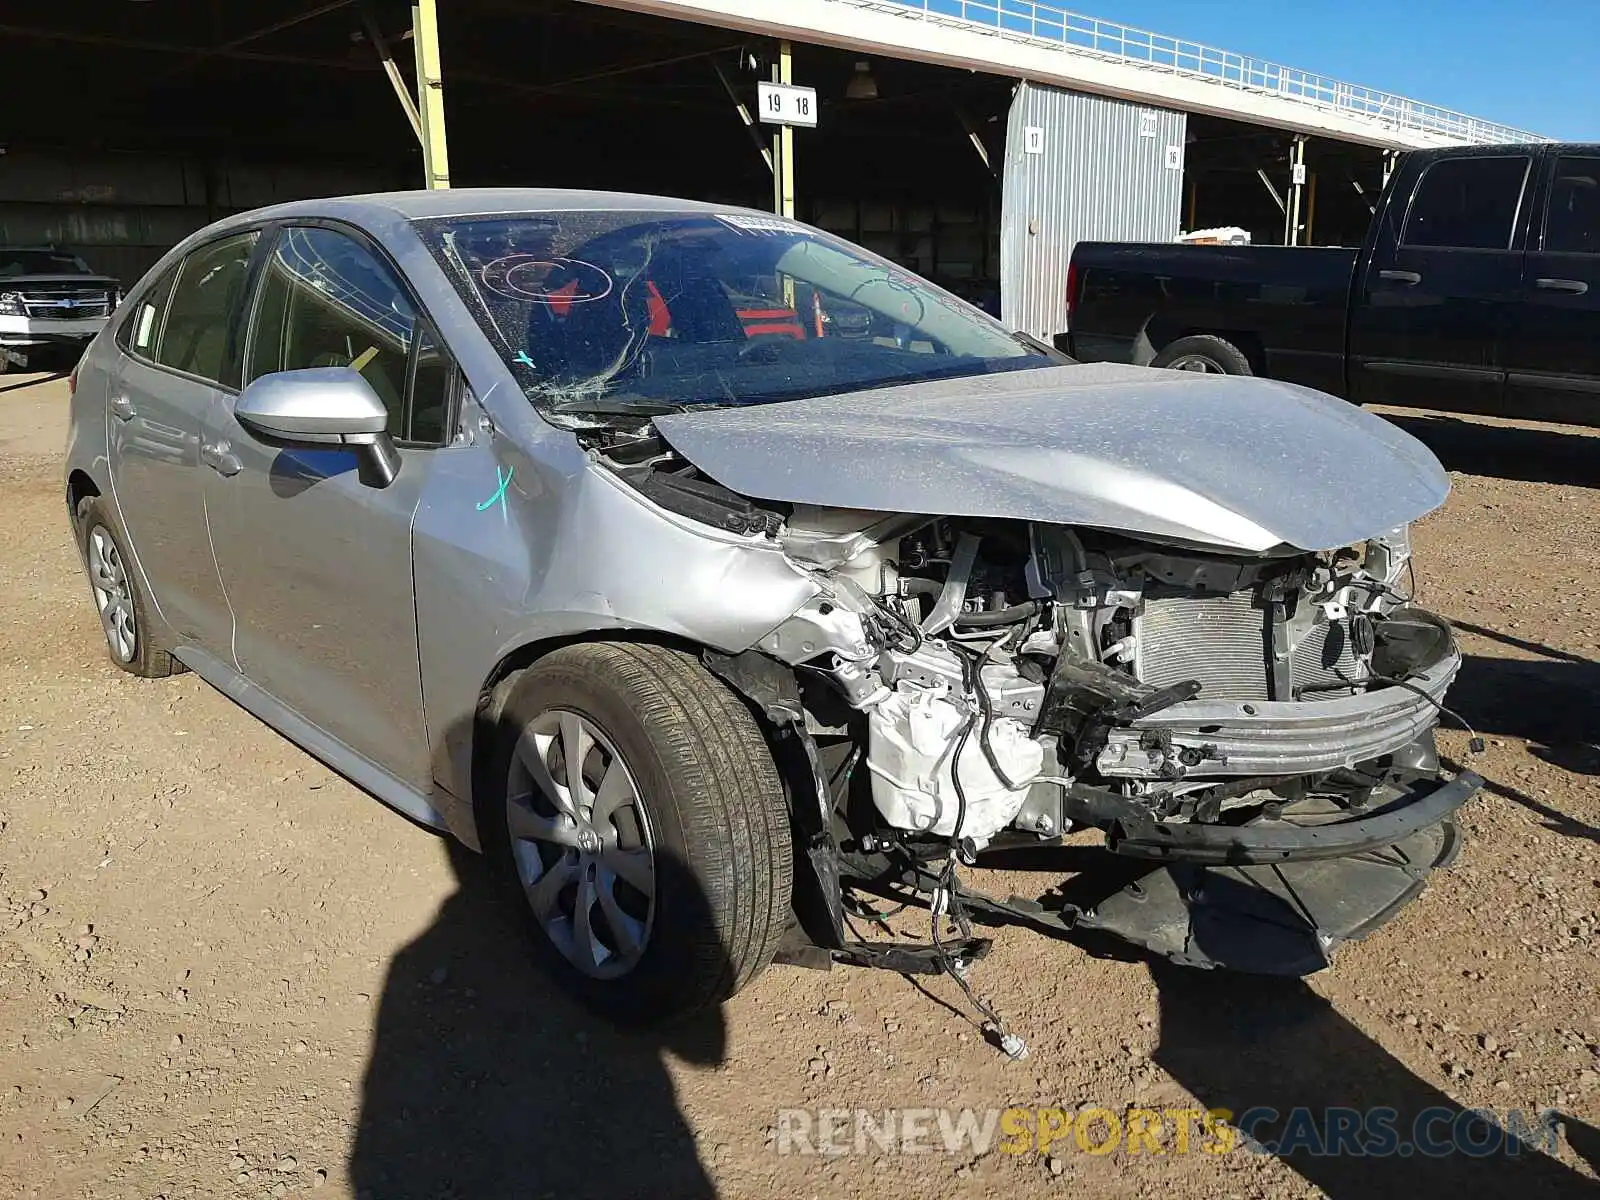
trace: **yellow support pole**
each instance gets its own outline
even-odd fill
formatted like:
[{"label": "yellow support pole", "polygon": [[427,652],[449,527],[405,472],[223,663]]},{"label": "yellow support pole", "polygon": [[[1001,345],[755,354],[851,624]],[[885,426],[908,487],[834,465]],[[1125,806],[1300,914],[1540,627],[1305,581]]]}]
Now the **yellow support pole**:
[{"label": "yellow support pole", "polygon": [[1301,245],[1301,230],[1305,190],[1304,177],[1306,173],[1305,162],[1306,136],[1296,134],[1291,155],[1292,180],[1286,222],[1285,245],[1296,246]]},{"label": "yellow support pole", "polygon": [[450,177],[443,98],[443,88],[437,20],[436,0],[419,0],[412,8],[413,38],[415,48],[418,97],[426,187],[430,189],[449,189]]},{"label": "yellow support pole", "polygon": [[[791,219],[795,216],[795,161],[794,132],[792,127],[785,125],[778,130],[776,152],[777,168],[775,175],[775,210],[778,214]],[[780,43],[776,82],[787,85],[793,84],[792,46],[787,40]]]},{"label": "yellow support pole", "polygon": [[1317,183],[1318,175],[1312,172],[1309,176],[1307,194],[1307,208],[1305,238],[1305,245],[1315,245],[1314,232],[1314,226],[1316,211]]}]

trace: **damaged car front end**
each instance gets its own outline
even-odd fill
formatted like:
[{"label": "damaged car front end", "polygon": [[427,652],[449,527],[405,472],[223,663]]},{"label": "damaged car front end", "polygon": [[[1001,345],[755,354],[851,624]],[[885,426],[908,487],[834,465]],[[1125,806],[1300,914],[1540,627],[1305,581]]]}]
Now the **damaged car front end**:
[{"label": "damaged car front end", "polygon": [[[1297,974],[1323,967],[1339,941],[1363,935],[1395,913],[1457,848],[1451,815],[1479,786],[1473,774],[1445,779],[1432,736],[1461,660],[1447,623],[1413,603],[1409,521],[1444,499],[1446,477],[1397,434],[1367,441],[1366,422],[1272,384],[1229,396],[1224,385],[1143,371],[1059,368],[986,380],[982,400],[957,383],[926,384],[863,398],[874,419],[853,418],[844,397],[794,402],[780,410],[662,416],[650,438],[618,442],[598,460],[664,503],[689,494],[702,512],[763,513],[761,533],[817,584],[816,596],[731,665],[713,664],[770,712],[779,692],[791,697],[794,737],[808,743],[841,883],[875,889],[953,887],[945,862],[980,863],[985,849],[1056,842],[1076,830],[1099,829],[1110,852],[1151,868],[1090,905],[971,897],[969,908],[1055,930],[1099,928],[1188,964]],[[1337,497],[1296,466],[1252,473],[1245,462],[1161,475],[1129,463],[1226,438],[1226,428],[1253,425],[1267,448],[1303,441],[1336,458]],[[1125,415],[1125,447],[1083,447],[1073,417]],[[1054,448],[1079,468],[1049,481],[1030,468]],[[897,478],[897,456],[927,465]]]},{"label": "damaged car front end", "polygon": [[[1298,974],[1323,968],[1340,942],[1363,936],[1394,915],[1458,849],[1454,813],[1482,784],[1475,774],[1445,772],[1433,739],[1461,658],[1448,624],[1416,603],[1409,526],[1445,501],[1449,478],[1422,444],[1377,417],[1308,390],[1276,382],[1071,363],[863,251],[780,219],[705,210],[424,222],[424,239],[533,405],[585,453],[574,489],[630,495],[635,516],[596,526],[540,602],[568,610],[567,593],[603,606],[606,625],[684,644],[757,714],[791,804],[796,916],[780,957],[957,974],[988,947],[969,922],[1019,923],[1059,935],[1098,930],[1193,966]],[[1056,879],[1043,896],[988,896],[961,878],[1020,847]],[[874,895],[927,904],[935,918],[928,943],[857,937],[855,915],[877,918]],[[663,572],[653,612],[629,556],[670,525],[685,589]],[[728,297],[754,294],[784,318],[753,326]],[[1086,839],[1104,846],[1106,871],[1079,871]],[[683,548],[683,530],[704,530],[706,554]],[[779,607],[758,637],[730,635]]]}]

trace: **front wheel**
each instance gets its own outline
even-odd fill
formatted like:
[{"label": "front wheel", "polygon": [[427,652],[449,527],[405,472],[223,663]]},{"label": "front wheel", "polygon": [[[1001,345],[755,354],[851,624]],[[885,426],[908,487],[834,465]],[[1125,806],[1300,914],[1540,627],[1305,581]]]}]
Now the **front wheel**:
[{"label": "front wheel", "polygon": [[1150,364],[1155,367],[1202,373],[1249,376],[1254,374],[1249,358],[1236,346],[1219,336],[1205,334],[1179,338],[1162,349]]},{"label": "front wheel", "polygon": [[478,810],[482,840],[523,910],[537,950],[558,982],[593,1009],[625,1023],[659,1023],[715,1004],[734,994],[770,962],[789,920],[793,864],[784,791],[766,742],[750,710],[692,656],[669,648],[635,643],[584,643],[554,651],[515,679],[501,714],[494,794]]}]

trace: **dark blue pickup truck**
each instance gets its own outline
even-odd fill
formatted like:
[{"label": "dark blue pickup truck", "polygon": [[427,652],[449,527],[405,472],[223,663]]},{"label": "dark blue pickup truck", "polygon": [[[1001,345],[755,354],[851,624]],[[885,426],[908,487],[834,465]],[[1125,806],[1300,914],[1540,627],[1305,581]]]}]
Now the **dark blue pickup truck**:
[{"label": "dark blue pickup truck", "polygon": [[1080,243],[1073,254],[1068,285],[1070,324],[1065,347],[1080,361],[1106,360],[1232,374],[1258,374],[1305,384],[1359,403],[1378,403],[1600,425],[1600,145],[1471,146],[1406,155],[1388,183],[1360,249]]}]

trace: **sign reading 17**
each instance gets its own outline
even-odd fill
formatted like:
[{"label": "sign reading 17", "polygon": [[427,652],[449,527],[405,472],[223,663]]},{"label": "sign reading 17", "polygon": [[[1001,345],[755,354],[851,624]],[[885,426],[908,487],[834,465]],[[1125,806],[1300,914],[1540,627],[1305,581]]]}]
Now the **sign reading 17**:
[{"label": "sign reading 17", "polygon": [[813,127],[817,126],[817,105],[815,88],[760,82],[758,86],[758,109],[761,122],[770,124]]}]

